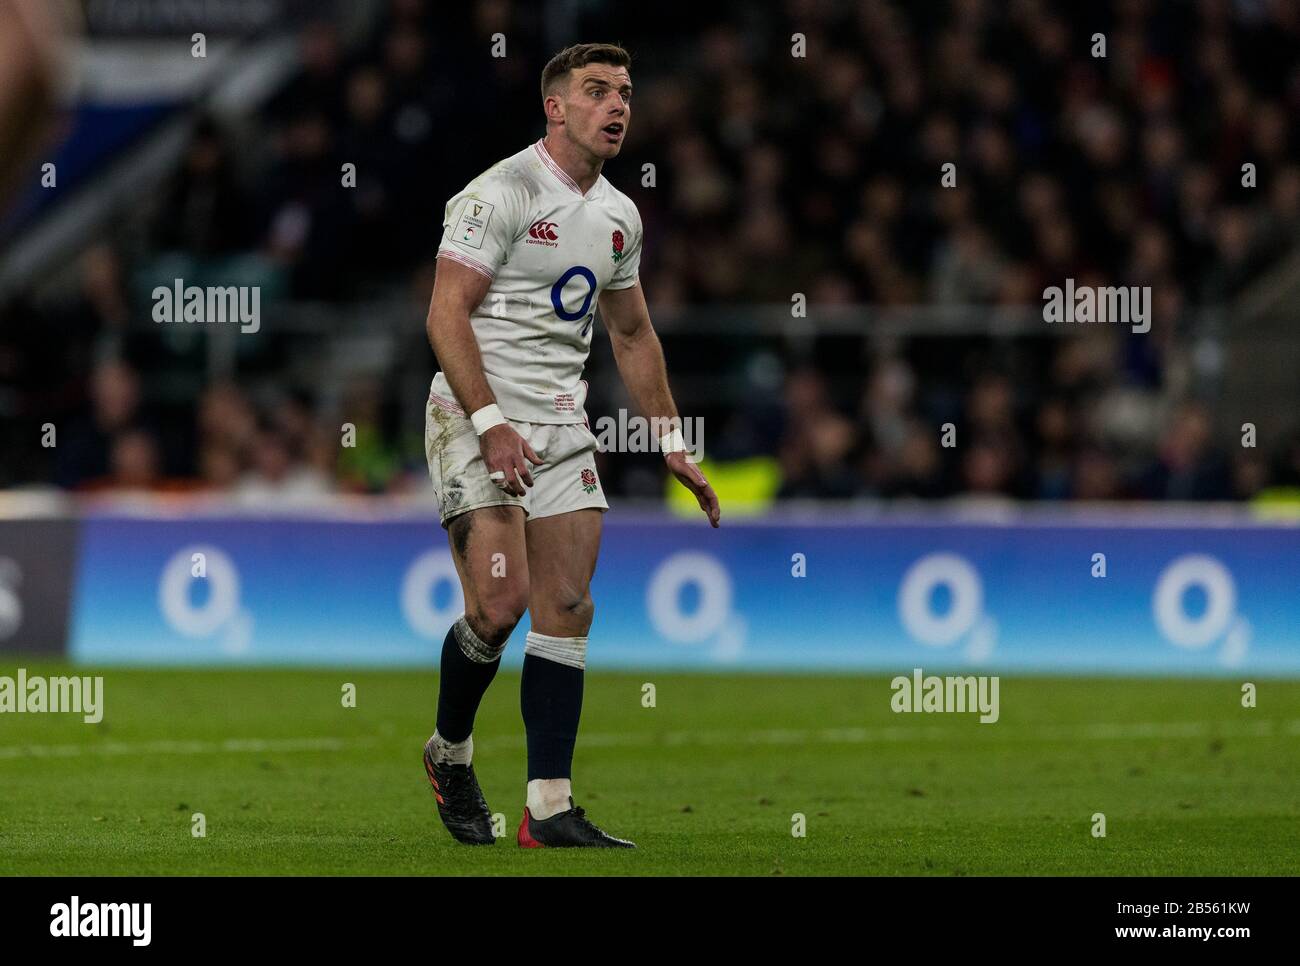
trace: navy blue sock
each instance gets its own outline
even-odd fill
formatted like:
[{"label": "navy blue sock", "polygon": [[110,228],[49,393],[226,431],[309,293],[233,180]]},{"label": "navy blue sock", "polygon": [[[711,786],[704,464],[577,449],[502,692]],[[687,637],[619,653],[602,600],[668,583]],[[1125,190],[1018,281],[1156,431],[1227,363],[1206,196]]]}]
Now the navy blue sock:
[{"label": "navy blue sock", "polygon": [[[457,635],[457,627],[453,624],[444,641],[441,657],[436,725],[439,736],[450,742],[460,742],[468,738],[472,732],[475,716],[484,694],[495,676],[500,664],[499,652],[495,659],[485,662],[471,659],[464,653]],[[487,656],[487,652],[480,652],[480,656]]]},{"label": "navy blue sock", "polygon": [[528,780],[571,778],[572,761],[581,712],[584,670],[525,652],[521,685],[521,709],[527,735]]}]

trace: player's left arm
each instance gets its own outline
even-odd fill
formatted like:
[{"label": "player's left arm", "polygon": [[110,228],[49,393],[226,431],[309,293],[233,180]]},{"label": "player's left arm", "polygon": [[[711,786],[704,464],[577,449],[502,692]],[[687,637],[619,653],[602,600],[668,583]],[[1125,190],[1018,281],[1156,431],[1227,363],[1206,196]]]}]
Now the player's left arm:
[{"label": "player's left arm", "polygon": [[[644,416],[664,421],[656,425],[671,425],[680,440],[681,422],[669,388],[663,351],[652,325],[640,282],[625,288],[603,290],[597,299],[601,315],[610,337],[618,369],[632,399]],[[717,496],[699,468],[688,461],[685,449],[665,453],[665,461],[678,480],[694,494],[713,527],[719,526],[720,508]]]}]

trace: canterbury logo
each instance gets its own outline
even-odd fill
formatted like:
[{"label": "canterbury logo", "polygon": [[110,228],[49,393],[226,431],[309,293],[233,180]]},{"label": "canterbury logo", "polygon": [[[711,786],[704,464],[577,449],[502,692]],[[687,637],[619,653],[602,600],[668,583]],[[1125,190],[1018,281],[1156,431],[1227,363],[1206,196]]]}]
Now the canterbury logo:
[{"label": "canterbury logo", "polygon": [[530,237],[540,240],[553,241],[558,241],[558,236],[555,230],[558,226],[557,223],[544,221],[537,221],[529,229],[528,233]]}]

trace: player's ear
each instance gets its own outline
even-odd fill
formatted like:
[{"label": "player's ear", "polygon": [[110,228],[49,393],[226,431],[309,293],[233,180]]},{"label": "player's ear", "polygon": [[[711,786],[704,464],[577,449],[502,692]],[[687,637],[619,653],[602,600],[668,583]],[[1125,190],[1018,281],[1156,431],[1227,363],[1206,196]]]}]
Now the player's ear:
[{"label": "player's ear", "polygon": [[555,89],[544,97],[544,113],[548,122],[562,123],[564,119],[564,107],[561,89]]}]

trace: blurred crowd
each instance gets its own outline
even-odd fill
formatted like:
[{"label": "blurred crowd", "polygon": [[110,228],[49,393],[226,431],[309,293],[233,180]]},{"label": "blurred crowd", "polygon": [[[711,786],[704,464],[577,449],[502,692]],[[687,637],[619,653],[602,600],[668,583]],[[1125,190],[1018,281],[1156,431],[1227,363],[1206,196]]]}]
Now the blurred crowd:
[{"label": "blurred crowd", "polygon": [[[803,291],[812,310],[841,306],[1036,306],[1048,284],[1152,286],[1154,325],[1145,337],[1112,332],[1071,339],[899,338],[845,353],[832,338],[792,346],[666,335],[670,372],[756,372],[752,405],[678,395],[685,413],[707,412],[721,456],[767,455],[780,466],[783,497],[950,496],[973,493],[1047,499],[1246,499],[1271,486],[1300,486],[1300,434],[1248,448],[1214,430],[1223,317],[1204,310],[1228,304],[1300,239],[1300,65],[1300,5],[1283,0],[1068,4],[1043,0],[916,2],[790,0],[782,5],[720,4],[696,29],[646,14],[630,22],[622,5],[589,5],[573,17],[581,37],[628,41],[636,90],[628,143],[606,174],[639,204],[648,237],[640,274],[654,313],[667,317],[682,307],[783,303]],[[0,407],[7,415],[0,485],[53,481],[68,489],[219,489],[253,500],[341,489],[371,493],[423,487],[422,398],[403,398],[382,372],[327,400],[290,367],[294,345],[269,339],[234,381],[210,381],[201,345],[160,338],[139,280],[180,264],[191,278],[237,269],[283,298],[351,303],[395,292],[427,301],[444,202],[483,168],[542,136],[537,80],[550,51],[544,5],[393,0],[363,43],[349,46],[328,21],[302,29],[300,70],[255,117],[201,121],[173,178],[119,230],[83,254],[61,296],[0,309]],[[615,404],[606,359],[593,358],[591,414]],[[36,448],[29,426],[48,421],[61,427],[57,448]],[[414,307],[408,359],[419,359],[423,311]],[[638,491],[637,475],[612,473],[613,490]],[[488,57],[492,34],[507,36],[507,57]],[[341,189],[342,164],[356,164],[356,188]],[[340,446],[340,423],[357,427],[356,446]],[[956,185],[940,185],[941,166],[952,163]],[[806,56],[791,55],[794,34],[803,34]]]},{"label": "blurred crowd", "polygon": [[783,481],[781,497],[850,497],[929,498],[971,496],[1050,500],[1249,500],[1274,487],[1300,491],[1300,430],[1270,447],[1242,447],[1240,435],[1216,440],[1212,413],[1203,403],[1188,400],[1151,415],[1139,400],[1108,400],[1096,410],[1078,406],[1067,391],[1072,377],[1088,378],[1088,372],[1063,373],[1059,391],[1026,407],[1010,376],[993,370],[979,374],[962,397],[923,396],[914,369],[902,358],[887,358],[874,365],[865,382],[857,414],[846,414],[830,402],[823,376],[812,368],[794,372],[787,381],[784,410],[787,426],[779,453]]},{"label": "blurred crowd", "polygon": [[[142,404],[139,375],[125,364],[112,360],[95,368],[91,382],[91,405],[85,418],[67,425],[55,449],[55,483],[85,492],[126,491],[177,493],[212,491],[227,493],[238,501],[252,503],[305,501],[335,490],[362,492],[402,488],[400,456],[384,444],[378,393],[373,385],[358,385],[346,403],[350,423],[332,434],[315,418],[309,400],[297,394],[276,394],[256,400],[229,382],[205,387],[196,406],[194,432],[170,433]],[[405,477],[412,484],[423,478],[423,465]]]}]

